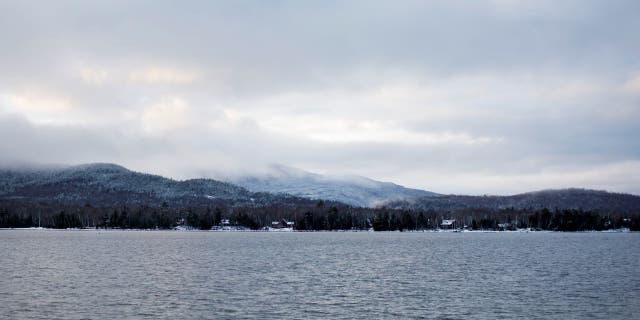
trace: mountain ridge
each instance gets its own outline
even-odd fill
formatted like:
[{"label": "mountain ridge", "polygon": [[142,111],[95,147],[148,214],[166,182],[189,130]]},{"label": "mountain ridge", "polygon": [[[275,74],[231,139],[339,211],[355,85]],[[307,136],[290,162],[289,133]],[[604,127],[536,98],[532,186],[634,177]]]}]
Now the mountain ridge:
[{"label": "mountain ridge", "polygon": [[[404,210],[433,210],[443,212],[474,209],[500,210],[505,209],[570,209],[593,210],[601,212],[635,213],[640,212],[640,196],[629,194],[577,188],[541,190],[506,196],[490,195],[481,196],[461,195],[442,195],[427,191],[407,188],[391,183],[378,181],[363,177],[348,176],[344,179],[316,174],[297,169],[293,171],[288,169],[279,173],[289,177],[294,176],[294,184],[282,184],[259,178],[250,178],[254,184],[263,183],[257,191],[229,182],[203,178],[176,180],[156,175],[132,171],[120,165],[109,163],[92,163],[73,166],[47,168],[40,166],[33,168],[0,168],[0,200],[25,201],[39,203],[61,203],[75,205],[111,206],[115,205],[184,206],[218,205],[237,206],[265,206],[274,204],[292,206],[299,204],[313,205],[320,200],[338,204],[346,204],[357,207],[379,208],[383,207]],[[371,199],[378,196],[379,202],[362,205],[363,201]],[[304,182],[310,182],[312,186],[305,186]]]},{"label": "mountain ridge", "polygon": [[72,204],[92,204],[100,206],[128,204],[161,205],[167,203],[178,206],[219,204],[221,203],[237,205],[266,205],[276,203],[294,203],[308,200],[286,195],[275,195],[251,192],[241,187],[225,182],[212,179],[199,179],[175,180],[157,175],[136,172],[115,164],[105,163],[92,163],[62,168],[0,169],[0,198],[6,199],[57,202]]},{"label": "mountain ridge", "polygon": [[313,199],[333,200],[354,206],[365,207],[373,207],[390,201],[425,196],[439,196],[435,193],[430,191],[409,188],[390,182],[377,181],[369,178],[355,175],[323,175],[306,171],[296,168],[279,165],[270,165],[268,173],[260,175],[235,177],[227,180],[255,192],[266,192],[285,193]]},{"label": "mountain ridge", "polygon": [[563,210],[567,209],[590,210],[602,212],[635,213],[640,212],[640,196],[624,193],[617,193],[601,190],[596,190],[580,188],[567,188],[563,189],[547,189],[505,196],[489,195],[479,196],[457,195],[444,195],[437,197],[423,197],[400,201],[393,201],[385,204],[388,208],[418,210],[452,211],[478,208],[495,210],[508,209],[524,210],[523,209],[537,210],[545,208]]}]

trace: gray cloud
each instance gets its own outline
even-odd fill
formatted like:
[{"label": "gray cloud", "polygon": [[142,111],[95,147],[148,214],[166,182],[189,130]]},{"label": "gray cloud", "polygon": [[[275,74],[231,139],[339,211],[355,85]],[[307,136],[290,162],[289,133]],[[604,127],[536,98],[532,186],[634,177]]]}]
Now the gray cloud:
[{"label": "gray cloud", "polygon": [[241,1],[227,2],[115,1],[86,3],[74,1],[21,1],[0,3],[0,38],[3,44],[0,62],[0,162],[80,163],[94,161],[114,161],[138,170],[177,177],[218,176],[262,171],[269,163],[280,163],[325,173],[354,173],[439,192],[510,193],[543,188],[576,186],[640,193],[640,142],[635,138],[640,132],[640,65],[636,59],[640,48],[640,5],[635,1],[512,1],[426,2],[343,1],[310,3],[291,1]]}]

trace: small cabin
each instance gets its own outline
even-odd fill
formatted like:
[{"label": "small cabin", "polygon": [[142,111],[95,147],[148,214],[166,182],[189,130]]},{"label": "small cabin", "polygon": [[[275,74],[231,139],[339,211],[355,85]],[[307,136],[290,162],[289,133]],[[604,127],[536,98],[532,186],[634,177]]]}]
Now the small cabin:
[{"label": "small cabin", "polygon": [[512,228],[512,224],[510,223],[498,223],[497,226],[499,231],[511,230]]},{"label": "small cabin", "polygon": [[271,228],[279,229],[284,228],[294,228],[295,223],[292,221],[288,221],[284,219],[283,219],[279,221],[272,221],[271,226]]},{"label": "small cabin", "polygon": [[443,219],[441,224],[441,228],[446,229],[454,229],[455,227],[455,219]]}]

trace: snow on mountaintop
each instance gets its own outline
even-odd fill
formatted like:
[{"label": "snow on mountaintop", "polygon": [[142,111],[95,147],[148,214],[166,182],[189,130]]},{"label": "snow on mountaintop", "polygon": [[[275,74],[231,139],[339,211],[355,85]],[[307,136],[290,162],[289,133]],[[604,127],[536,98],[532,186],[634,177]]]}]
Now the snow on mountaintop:
[{"label": "snow on mountaintop", "polygon": [[389,201],[420,197],[437,196],[437,194],[427,191],[407,188],[388,182],[382,182],[360,176],[351,175],[339,176],[317,174],[295,168],[279,165],[272,165],[267,173],[262,175],[237,177],[229,179],[230,181],[254,192],[268,192],[285,193],[313,199],[320,199],[337,201],[361,207],[375,206]]},{"label": "snow on mountaintop", "polygon": [[192,179],[179,181],[156,175],[135,172],[114,164],[97,163],[59,168],[44,168],[0,169],[0,198],[11,199],[30,199],[36,201],[55,201],[67,203],[90,203],[95,205],[136,204],[157,205],[166,201],[174,205],[245,204],[258,205],[263,204],[296,202],[300,200],[289,196],[281,195],[257,194],[235,185],[225,182],[209,179]]}]

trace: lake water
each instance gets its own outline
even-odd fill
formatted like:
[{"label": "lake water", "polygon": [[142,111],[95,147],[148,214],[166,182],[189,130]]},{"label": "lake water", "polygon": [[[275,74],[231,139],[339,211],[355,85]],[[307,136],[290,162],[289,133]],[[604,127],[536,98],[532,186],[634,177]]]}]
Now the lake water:
[{"label": "lake water", "polygon": [[273,319],[294,318],[353,319],[357,318],[486,319],[640,319],[640,233],[282,233],[118,231],[1,230],[0,235],[0,317],[8,319],[235,319],[250,318]]}]

